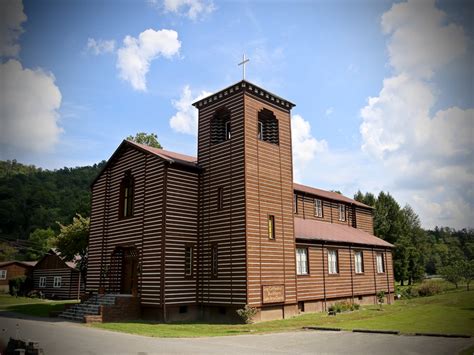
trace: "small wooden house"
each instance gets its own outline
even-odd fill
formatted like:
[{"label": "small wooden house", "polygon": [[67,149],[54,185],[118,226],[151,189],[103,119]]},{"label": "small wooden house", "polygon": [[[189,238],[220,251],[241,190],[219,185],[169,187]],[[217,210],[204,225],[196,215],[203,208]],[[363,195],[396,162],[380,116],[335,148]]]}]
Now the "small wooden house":
[{"label": "small wooden house", "polygon": [[42,293],[46,298],[57,299],[78,299],[80,295],[80,291],[83,287],[79,271],[74,262],[65,262],[58,252],[52,249],[38,261],[33,270],[33,274],[34,290]]},{"label": "small wooden house", "polygon": [[12,260],[14,261],[8,261],[0,262],[0,293],[9,293],[9,280],[19,277],[26,276],[31,276],[32,269],[36,263],[35,261],[18,261]]}]

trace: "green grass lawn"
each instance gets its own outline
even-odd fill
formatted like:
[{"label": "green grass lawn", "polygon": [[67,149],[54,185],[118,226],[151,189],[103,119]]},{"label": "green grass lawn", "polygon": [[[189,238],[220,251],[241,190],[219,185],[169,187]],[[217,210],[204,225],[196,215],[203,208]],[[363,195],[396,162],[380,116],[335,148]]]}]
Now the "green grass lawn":
[{"label": "green grass lawn", "polygon": [[377,306],[362,307],[360,311],[329,316],[324,313],[305,314],[294,318],[248,325],[228,324],[213,324],[196,322],[190,323],[172,323],[164,324],[141,321],[117,323],[97,323],[90,326],[116,331],[156,337],[191,337],[214,336],[299,330],[306,326],[315,326],[336,327],[348,330],[356,328],[365,329],[398,330],[404,333],[424,332],[474,335],[474,291],[453,291],[435,296],[398,301],[393,305],[384,305],[383,310],[379,310]]},{"label": "green grass lawn", "polygon": [[51,311],[61,311],[64,309],[64,305],[68,303],[75,303],[78,301],[58,301],[44,300],[32,298],[22,297],[15,297],[5,294],[0,294],[0,311],[9,311],[29,315],[43,317],[48,317]]}]

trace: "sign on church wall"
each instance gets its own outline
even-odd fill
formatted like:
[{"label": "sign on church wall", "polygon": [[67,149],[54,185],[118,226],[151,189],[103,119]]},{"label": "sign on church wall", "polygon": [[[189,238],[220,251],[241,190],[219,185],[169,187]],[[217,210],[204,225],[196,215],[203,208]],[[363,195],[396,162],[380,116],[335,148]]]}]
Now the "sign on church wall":
[{"label": "sign on church wall", "polygon": [[262,291],[263,297],[262,295],[263,302],[264,304],[271,303],[279,303],[284,302],[285,298],[285,290],[284,285],[266,285],[262,286]]}]

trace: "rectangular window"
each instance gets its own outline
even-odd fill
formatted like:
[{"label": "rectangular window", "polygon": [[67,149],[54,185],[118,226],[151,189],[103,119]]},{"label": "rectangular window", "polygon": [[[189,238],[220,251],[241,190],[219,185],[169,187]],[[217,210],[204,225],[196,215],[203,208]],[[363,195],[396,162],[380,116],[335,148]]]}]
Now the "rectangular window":
[{"label": "rectangular window", "polygon": [[268,218],[268,238],[271,239],[275,239],[275,216],[271,215],[269,215]]},{"label": "rectangular window", "polygon": [[259,121],[258,122],[258,132],[257,137],[259,140],[263,140],[263,122]]},{"label": "rectangular window", "polygon": [[305,275],[309,274],[308,261],[308,249],[306,248],[297,248],[296,251],[297,271],[297,275]]},{"label": "rectangular window", "polygon": [[364,272],[363,256],[363,252],[361,251],[355,251],[354,253],[355,271],[356,274],[360,274]]},{"label": "rectangular window", "polygon": [[0,280],[6,280],[7,274],[7,270],[0,270]]},{"label": "rectangular window", "polygon": [[328,273],[331,274],[338,274],[339,270],[338,269],[338,254],[337,250],[328,250]]},{"label": "rectangular window", "polygon": [[315,199],[314,208],[315,206],[315,216],[318,217],[323,217],[323,213],[322,200],[318,199]]},{"label": "rectangular window", "polygon": [[231,138],[231,121],[229,120],[228,119],[225,123],[225,140],[230,140]]},{"label": "rectangular window", "polygon": [[346,219],[346,206],[343,204],[339,204],[339,221],[345,221]]},{"label": "rectangular window", "polygon": [[40,277],[39,282],[39,287],[42,288],[46,287],[46,277]]},{"label": "rectangular window", "polygon": [[383,254],[379,253],[376,254],[376,259],[377,273],[383,273],[385,272],[384,263],[384,259]]},{"label": "rectangular window", "polygon": [[217,196],[217,209],[219,210],[223,209],[223,187],[218,187]]},{"label": "rectangular window", "polygon": [[191,246],[185,246],[185,276],[192,276],[193,272],[193,247]]},{"label": "rectangular window", "polygon": [[294,213],[297,214],[298,214],[298,195],[296,194],[294,194]]},{"label": "rectangular window", "polygon": [[54,280],[53,285],[54,288],[60,288],[62,283],[62,277],[60,276],[54,276]]},{"label": "rectangular window", "polygon": [[211,251],[211,273],[214,278],[218,276],[218,244],[216,243],[214,244],[212,244]]}]

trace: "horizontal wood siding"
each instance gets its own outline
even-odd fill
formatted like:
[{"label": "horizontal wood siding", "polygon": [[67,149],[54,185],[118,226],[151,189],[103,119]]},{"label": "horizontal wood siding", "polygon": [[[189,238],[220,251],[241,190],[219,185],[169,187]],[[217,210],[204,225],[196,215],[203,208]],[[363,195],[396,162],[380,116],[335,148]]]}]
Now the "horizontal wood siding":
[{"label": "horizontal wood siding", "polygon": [[[248,292],[248,304],[255,306],[262,306],[262,287],[272,285],[284,285],[284,303],[296,303],[296,284],[294,230],[293,203],[293,191],[290,116],[289,112],[268,104],[246,93],[245,98],[245,154],[246,174],[245,178],[246,204]],[[279,131],[279,145],[263,141],[257,139],[258,112],[264,108],[272,111],[278,121]],[[271,240],[268,236],[268,215],[275,215],[275,239]]]},{"label": "horizontal wood siding", "polygon": [[[199,302],[206,304],[246,304],[245,221],[245,186],[243,112],[243,101],[242,90],[239,86],[233,93],[217,102],[199,110],[198,161],[203,170],[200,176],[199,225],[200,235],[198,251],[199,258],[198,295]],[[215,115],[216,109],[225,108],[230,112],[232,139],[219,143],[211,143],[211,121]],[[216,243],[218,250],[218,274],[216,278],[211,275],[211,246]],[[218,210],[217,197],[219,187],[223,189],[223,208]]]},{"label": "horizontal wood siding", "polygon": [[[71,299],[77,299],[78,295],[79,281],[79,272],[68,268],[63,268],[59,269],[34,269],[33,274],[34,290],[40,291],[48,298]],[[55,276],[61,276],[61,287],[57,288],[53,287],[54,279]],[[46,282],[45,287],[39,287],[40,277],[46,277]]]},{"label": "horizontal wood siding", "polygon": [[[167,195],[166,202],[166,234],[165,287],[166,304],[189,304],[196,303],[196,283],[197,277],[196,270],[196,257],[198,226],[198,177],[197,173],[169,167],[167,175],[167,180],[166,191]],[[188,245],[193,246],[193,271],[192,276],[185,276],[185,247]]]},{"label": "horizontal wood siding", "polygon": [[373,223],[373,214],[372,210],[364,208],[358,207],[355,208],[356,222],[356,227],[367,232],[371,234],[374,234]]}]

